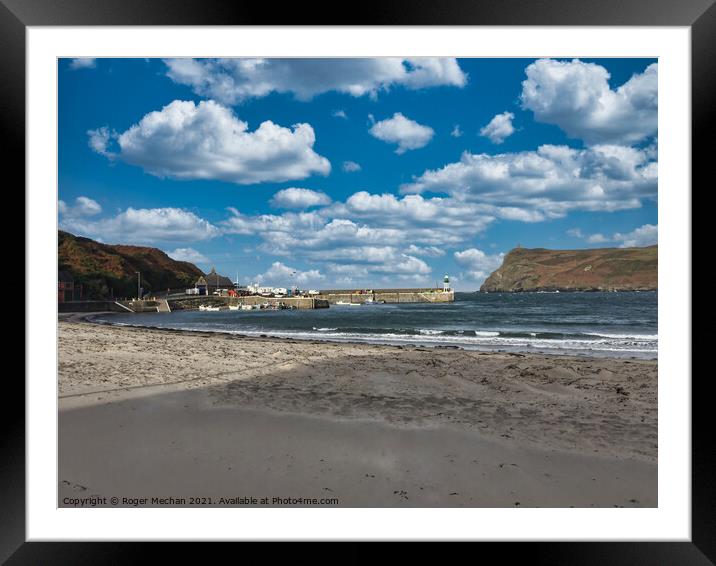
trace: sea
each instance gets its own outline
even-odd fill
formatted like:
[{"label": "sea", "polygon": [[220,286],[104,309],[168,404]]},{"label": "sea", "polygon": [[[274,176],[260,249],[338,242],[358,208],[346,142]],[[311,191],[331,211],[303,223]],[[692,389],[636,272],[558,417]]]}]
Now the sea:
[{"label": "sea", "polygon": [[514,293],[457,293],[453,303],[376,304],[356,306],[331,305],[328,309],[302,310],[176,311],[169,313],[113,314],[96,316],[95,321],[111,324],[140,326],[316,340],[459,348],[484,351],[535,352],[555,354],[655,359],[658,353],[658,292]]}]

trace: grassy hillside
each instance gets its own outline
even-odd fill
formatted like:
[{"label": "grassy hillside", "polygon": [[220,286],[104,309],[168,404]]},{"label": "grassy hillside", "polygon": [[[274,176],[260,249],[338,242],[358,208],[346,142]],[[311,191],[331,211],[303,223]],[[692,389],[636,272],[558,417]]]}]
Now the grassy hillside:
[{"label": "grassy hillside", "polygon": [[81,282],[83,289],[83,298],[131,297],[137,295],[137,272],[141,272],[141,283],[145,292],[160,291],[170,288],[191,287],[202,273],[196,266],[188,262],[173,260],[162,251],[155,248],[124,245],[108,245],[61,231],[58,231],[58,255],[59,269],[69,272],[74,278],[76,285]]},{"label": "grassy hillside", "polygon": [[658,271],[657,267],[658,251],[657,245],[643,248],[610,248],[579,250],[558,250],[515,248],[505,256],[502,266],[490,275],[481,287],[480,291],[493,292],[546,291],[554,290],[575,291],[599,291],[656,290],[658,286]]}]

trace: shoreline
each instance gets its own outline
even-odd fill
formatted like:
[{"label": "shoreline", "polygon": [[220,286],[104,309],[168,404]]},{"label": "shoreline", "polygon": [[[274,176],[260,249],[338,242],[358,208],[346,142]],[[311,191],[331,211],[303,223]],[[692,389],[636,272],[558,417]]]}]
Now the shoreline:
[{"label": "shoreline", "polygon": [[441,350],[456,350],[498,354],[537,355],[560,357],[573,357],[581,359],[610,359],[658,361],[658,352],[653,355],[615,355],[615,350],[589,350],[583,351],[564,349],[549,352],[547,348],[528,350],[517,347],[491,347],[479,345],[468,347],[462,344],[437,344],[416,335],[414,340],[406,338],[404,342],[388,339],[361,340],[349,338],[341,339],[329,337],[313,336],[295,336],[288,332],[281,335],[281,330],[268,331],[257,333],[250,333],[241,331],[180,329],[149,325],[105,322],[93,318],[98,316],[119,315],[125,314],[112,311],[89,313],[62,313],[59,319],[108,326],[145,329],[167,332],[207,335],[220,335],[251,339],[335,344],[362,344],[400,348],[409,348],[414,347]]},{"label": "shoreline", "polygon": [[515,506],[656,506],[657,363],[653,361],[484,352],[450,349],[265,338],[193,331],[98,324],[87,320],[97,312],[59,318],[59,349],[60,499],[90,493],[100,496],[121,493],[132,495],[226,494],[243,485],[248,492],[321,497],[333,493],[343,506]]},{"label": "shoreline", "polygon": [[[370,420],[344,421],[321,417],[248,408],[203,408],[201,391],[182,392],[156,398],[141,398],[64,414],[60,446],[59,506],[64,507],[80,506],[88,498],[107,498],[97,507],[354,507],[656,507],[656,466],[647,462],[520,447],[516,448],[460,430],[437,427],[397,427]],[[95,433],[104,440],[86,439],[82,446],[75,441],[90,419],[95,425]],[[87,452],[98,450],[111,456],[78,468],[73,462],[87,460]],[[121,497],[120,505],[107,504],[110,497]],[[119,421],[125,423],[120,435],[114,429]],[[127,413],[139,414],[127,423]],[[171,474],[164,473],[171,464]]]}]

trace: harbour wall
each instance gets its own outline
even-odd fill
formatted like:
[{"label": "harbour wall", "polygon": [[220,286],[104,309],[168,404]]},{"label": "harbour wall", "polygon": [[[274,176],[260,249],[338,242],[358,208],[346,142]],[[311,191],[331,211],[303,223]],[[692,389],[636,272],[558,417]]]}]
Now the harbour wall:
[{"label": "harbour wall", "polygon": [[396,303],[442,303],[454,301],[454,291],[442,291],[431,288],[429,289],[377,289],[370,292],[354,292],[346,290],[322,290],[317,297],[326,301],[331,304],[339,302],[357,303],[360,304],[365,303],[369,299],[375,302]]},{"label": "harbour wall", "polygon": [[119,312],[128,312],[130,309],[116,301],[108,300],[104,301],[100,300],[96,300],[92,301],[74,301],[58,302],[58,313],[76,313],[99,312],[108,312],[112,311]]},{"label": "harbour wall", "polygon": [[292,297],[274,298],[258,296],[230,297],[210,296],[190,296],[167,301],[172,310],[187,310],[198,309],[200,305],[213,306],[221,306],[225,307],[239,305],[255,305],[266,304],[275,305],[282,303],[290,307],[292,306],[298,309],[307,309],[328,308],[329,304],[327,300],[311,297]]},{"label": "harbour wall", "polygon": [[143,299],[145,300],[124,301],[120,302],[130,310],[135,313],[152,312],[172,312],[167,301],[163,299]]},{"label": "harbour wall", "polygon": [[167,300],[163,299],[134,301],[74,301],[58,303],[58,312],[104,312],[108,311],[125,312],[170,312],[174,310],[191,310],[198,309],[200,305],[212,306],[255,305],[265,304],[276,305],[280,303],[299,309],[307,309],[328,308],[331,303],[344,302],[361,304],[370,299],[377,303],[441,303],[454,301],[454,291],[445,292],[434,289],[384,289],[359,293],[346,290],[337,290],[323,291],[318,295],[310,297],[289,297],[277,298],[257,296],[232,297],[208,296],[186,296]]}]

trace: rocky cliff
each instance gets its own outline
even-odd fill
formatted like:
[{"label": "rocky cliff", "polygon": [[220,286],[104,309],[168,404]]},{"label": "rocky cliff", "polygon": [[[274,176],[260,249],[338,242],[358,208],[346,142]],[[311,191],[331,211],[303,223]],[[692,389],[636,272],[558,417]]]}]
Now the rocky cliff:
[{"label": "rocky cliff", "polygon": [[559,250],[516,248],[512,250],[505,256],[502,266],[492,273],[480,288],[482,292],[558,291],[615,291],[656,290],[658,286],[657,258],[658,254],[657,246],[639,248],[611,248],[576,250]]},{"label": "rocky cliff", "polygon": [[141,273],[141,283],[146,293],[193,286],[198,277],[204,273],[192,263],[173,260],[164,252],[156,248],[137,246],[103,244],[87,238],[75,236],[66,232],[58,231],[58,258],[59,270],[68,272],[74,279],[76,288],[81,283],[83,299],[94,299],[137,296],[137,272]]}]

